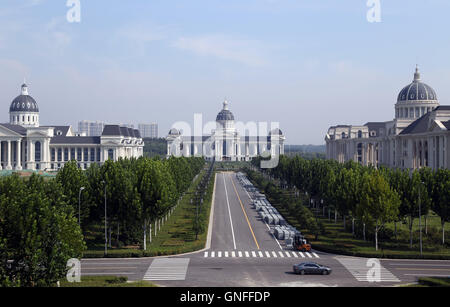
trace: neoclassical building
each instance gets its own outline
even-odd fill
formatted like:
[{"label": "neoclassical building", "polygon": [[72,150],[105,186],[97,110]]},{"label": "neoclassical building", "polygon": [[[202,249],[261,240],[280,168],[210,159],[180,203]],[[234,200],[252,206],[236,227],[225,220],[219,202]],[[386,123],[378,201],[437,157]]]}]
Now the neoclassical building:
[{"label": "neoclassical building", "polygon": [[80,168],[85,169],[93,163],[101,164],[109,159],[116,160],[123,158],[139,157],[143,155],[143,148],[144,144],[138,130],[122,127],[118,125],[106,125],[101,136],[97,137],[90,137],[77,135],[70,126],[41,126],[39,122],[39,109],[37,103],[29,94],[27,85],[23,84],[21,88],[21,94],[12,101],[9,112],[11,122],[0,125],[0,169],[13,170],[59,170],[64,164],[73,159],[77,161]]},{"label": "neoclassical building", "polygon": [[383,165],[388,167],[414,170],[423,167],[429,167],[434,169],[443,168],[450,168],[450,106],[440,106],[435,91],[421,80],[420,70],[416,67],[413,82],[403,88],[399,93],[395,107],[395,117],[392,121],[380,122],[369,122],[361,126],[339,125],[330,127],[325,137],[327,158],[343,162],[350,160],[366,165],[372,165],[376,167]]},{"label": "neoclassical building", "polygon": [[211,134],[199,136],[184,136],[180,130],[172,128],[167,136],[167,156],[202,156],[209,160],[214,159],[217,161],[249,161],[253,158],[264,154],[271,155],[277,155],[284,154],[284,145],[285,137],[280,129],[274,129],[264,136],[252,135],[240,135],[236,127],[233,113],[229,109],[228,102],[224,100],[223,108],[218,114],[216,118],[216,128],[211,131]]}]

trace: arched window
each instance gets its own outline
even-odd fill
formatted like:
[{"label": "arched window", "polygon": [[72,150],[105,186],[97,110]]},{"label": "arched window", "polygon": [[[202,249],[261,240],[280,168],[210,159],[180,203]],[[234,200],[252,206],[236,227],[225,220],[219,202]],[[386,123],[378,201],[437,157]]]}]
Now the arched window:
[{"label": "arched window", "polygon": [[40,142],[36,142],[35,145],[35,160],[36,162],[40,162],[41,160],[41,144]]},{"label": "arched window", "polygon": [[110,160],[114,160],[114,151],[113,149],[109,149],[108,152],[108,159]]},{"label": "arched window", "polygon": [[358,132],[358,138],[362,138],[362,132],[360,129]]}]

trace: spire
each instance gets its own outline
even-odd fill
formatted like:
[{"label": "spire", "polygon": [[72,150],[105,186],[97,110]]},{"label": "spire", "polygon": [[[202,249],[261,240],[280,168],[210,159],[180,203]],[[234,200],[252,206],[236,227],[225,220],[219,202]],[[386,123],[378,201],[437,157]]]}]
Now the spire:
[{"label": "spire", "polygon": [[223,103],[223,110],[228,110],[228,101],[225,99]]},{"label": "spire", "polygon": [[416,68],[414,76],[414,82],[417,82],[421,80],[419,69],[417,64],[416,63]]},{"label": "spire", "polygon": [[28,88],[26,84],[25,85],[25,81],[24,83],[21,87],[21,94],[24,95],[29,95],[28,90]]}]

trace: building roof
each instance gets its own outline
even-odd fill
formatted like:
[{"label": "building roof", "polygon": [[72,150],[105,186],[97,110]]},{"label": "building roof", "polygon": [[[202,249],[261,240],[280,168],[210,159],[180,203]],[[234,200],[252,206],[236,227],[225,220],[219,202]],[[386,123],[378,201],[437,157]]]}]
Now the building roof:
[{"label": "building roof", "polygon": [[67,136],[68,133],[71,126],[42,126],[40,127],[47,128],[54,128],[54,135],[56,136],[59,134],[56,132],[60,131],[62,136]]},{"label": "building roof", "polygon": [[6,123],[4,124],[0,124],[0,125],[21,135],[26,136],[27,132],[27,129],[22,126],[18,125],[8,124],[10,123]]},{"label": "building roof", "polygon": [[448,129],[446,130],[450,130],[450,119],[449,121],[443,122],[441,123]]},{"label": "building roof", "polygon": [[401,135],[412,134],[423,133],[428,131],[428,124],[430,116],[433,112],[429,112],[424,115],[412,123],[403,130],[400,134]]},{"label": "building roof", "polygon": [[56,136],[52,138],[51,139],[50,144],[82,144],[91,145],[100,144],[101,140],[99,136],[95,136],[91,137],[89,136],[81,136],[83,137],[75,136],[69,136],[71,137],[63,136]]}]

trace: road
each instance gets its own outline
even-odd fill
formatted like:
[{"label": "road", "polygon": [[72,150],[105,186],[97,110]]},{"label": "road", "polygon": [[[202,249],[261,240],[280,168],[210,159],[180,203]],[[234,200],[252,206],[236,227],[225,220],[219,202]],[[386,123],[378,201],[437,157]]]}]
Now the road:
[{"label": "road", "polygon": [[[374,264],[367,263],[368,259],[329,254],[314,250],[303,253],[290,250],[285,247],[283,241],[278,241],[269,231],[270,227],[260,219],[255,210],[250,207],[251,200],[249,195],[239,183],[234,173],[217,173],[215,183],[213,219],[210,247],[198,252],[170,257],[123,259],[82,259],[82,275],[121,275],[128,276],[129,280],[148,280],[163,286],[192,287],[261,287],[334,286],[391,286],[415,282],[418,276],[450,276],[450,261],[430,260],[399,260],[379,259],[379,274],[367,274]],[[292,274],[292,265],[304,261],[313,261],[330,267],[334,270],[330,276],[312,275],[301,276]]]}]

